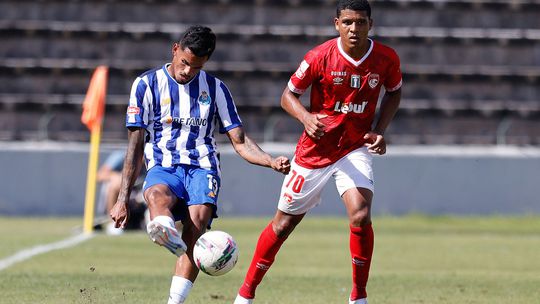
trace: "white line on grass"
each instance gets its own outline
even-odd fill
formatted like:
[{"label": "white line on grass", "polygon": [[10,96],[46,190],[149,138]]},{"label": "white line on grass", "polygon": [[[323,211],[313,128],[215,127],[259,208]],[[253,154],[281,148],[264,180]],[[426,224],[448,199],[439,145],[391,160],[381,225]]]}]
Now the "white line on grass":
[{"label": "white line on grass", "polygon": [[34,256],[45,253],[55,250],[67,248],[74,246],[87,240],[93,237],[93,234],[81,234],[53,243],[41,245],[19,251],[13,255],[4,259],[0,259],[0,271],[1,271],[17,263],[31,258]]}]

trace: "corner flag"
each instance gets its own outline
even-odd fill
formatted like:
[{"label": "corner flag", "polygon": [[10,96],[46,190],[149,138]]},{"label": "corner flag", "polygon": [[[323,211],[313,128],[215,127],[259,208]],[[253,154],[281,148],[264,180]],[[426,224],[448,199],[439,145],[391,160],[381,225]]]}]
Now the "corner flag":
[{"label": "corner flag", "polygon": [[95,71],[90,82],[89,87],[83,105],[83,112],[81,118],[81,122],[86,125],[91,132],[91,137],[89,159],[88,163],[87,178],[85,201],[83,230],[87,234],[92,233],[93,229],[95,203],[96,181],[99,153],[99,148],[101,132],[101,127],[104,113],[106,92],[107,87],[108,67],[104,66],[98,66]]},{"label": "corner flag", "polygon": [[98,66],[95,71],[90,82],[89,86],[83,105],[83,112],[81,118],[81,122],[86,125],[89,130],[92,131],[99,125],[100,125],[103,118],[107,85],[108,71],[108,67],[104,66]]}]

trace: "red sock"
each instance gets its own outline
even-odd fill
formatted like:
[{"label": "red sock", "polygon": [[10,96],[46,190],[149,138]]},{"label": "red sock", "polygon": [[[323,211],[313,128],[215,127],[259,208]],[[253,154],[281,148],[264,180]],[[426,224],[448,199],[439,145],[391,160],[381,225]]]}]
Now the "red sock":
[{"label": "red sock", "polygon": [[275,257],[286,238],[278,238],[278,237],[273,230],[271,221],[270,224],[261,232],[251,264],[246,275],[245,280],[238,293],[243,297],[249,299],[253,299],[255,296],[255,290],[274,261]]},{"label": "red sock", "polygon": [[371,260],[373,251],[374,239],[373,229],[371,224],[359,227],[354,227],[350,226],[350,249],[352,260],[352,274],[353,284],[350,299],[354,301],[355,300],[367,297],[366,287],[368,279]]}]

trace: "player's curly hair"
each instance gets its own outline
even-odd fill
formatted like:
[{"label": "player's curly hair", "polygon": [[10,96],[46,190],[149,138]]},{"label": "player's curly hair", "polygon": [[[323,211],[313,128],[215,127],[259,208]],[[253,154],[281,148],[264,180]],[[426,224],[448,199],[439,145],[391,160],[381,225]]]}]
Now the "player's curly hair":
[{"label": "player's curly hair", "polygon": [[215,48],[216,42],[216,36],[209,27],[198,25],[194,25],[187,29],[179,43],[182,49],[188,48],[195,56],[199,57],[203,57],[207,56],[209,59],[212,54]]},{"label": "player's curly hair", "polygon": [[349,9],[355,11],[365,11],[368,17],[371,18],[371,7],[368,1],[366,0],[340,0],[337,2],[336,11],[336,16],[339,18],[342,10]]}]

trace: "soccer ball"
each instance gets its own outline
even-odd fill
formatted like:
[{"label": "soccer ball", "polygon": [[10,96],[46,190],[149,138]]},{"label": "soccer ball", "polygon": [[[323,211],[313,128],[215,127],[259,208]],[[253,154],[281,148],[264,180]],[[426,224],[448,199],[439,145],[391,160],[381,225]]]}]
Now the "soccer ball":
[{"label": "soccer ball", "polygon": [[205,273],[212,276],[220,276],[230,271],[235,265],[238,259],[238,248],[235,241],[232,236],[225,232],[221,231],[210,231],[203,234],[197,241],[193,250],[193,258],[198,268]]}]

